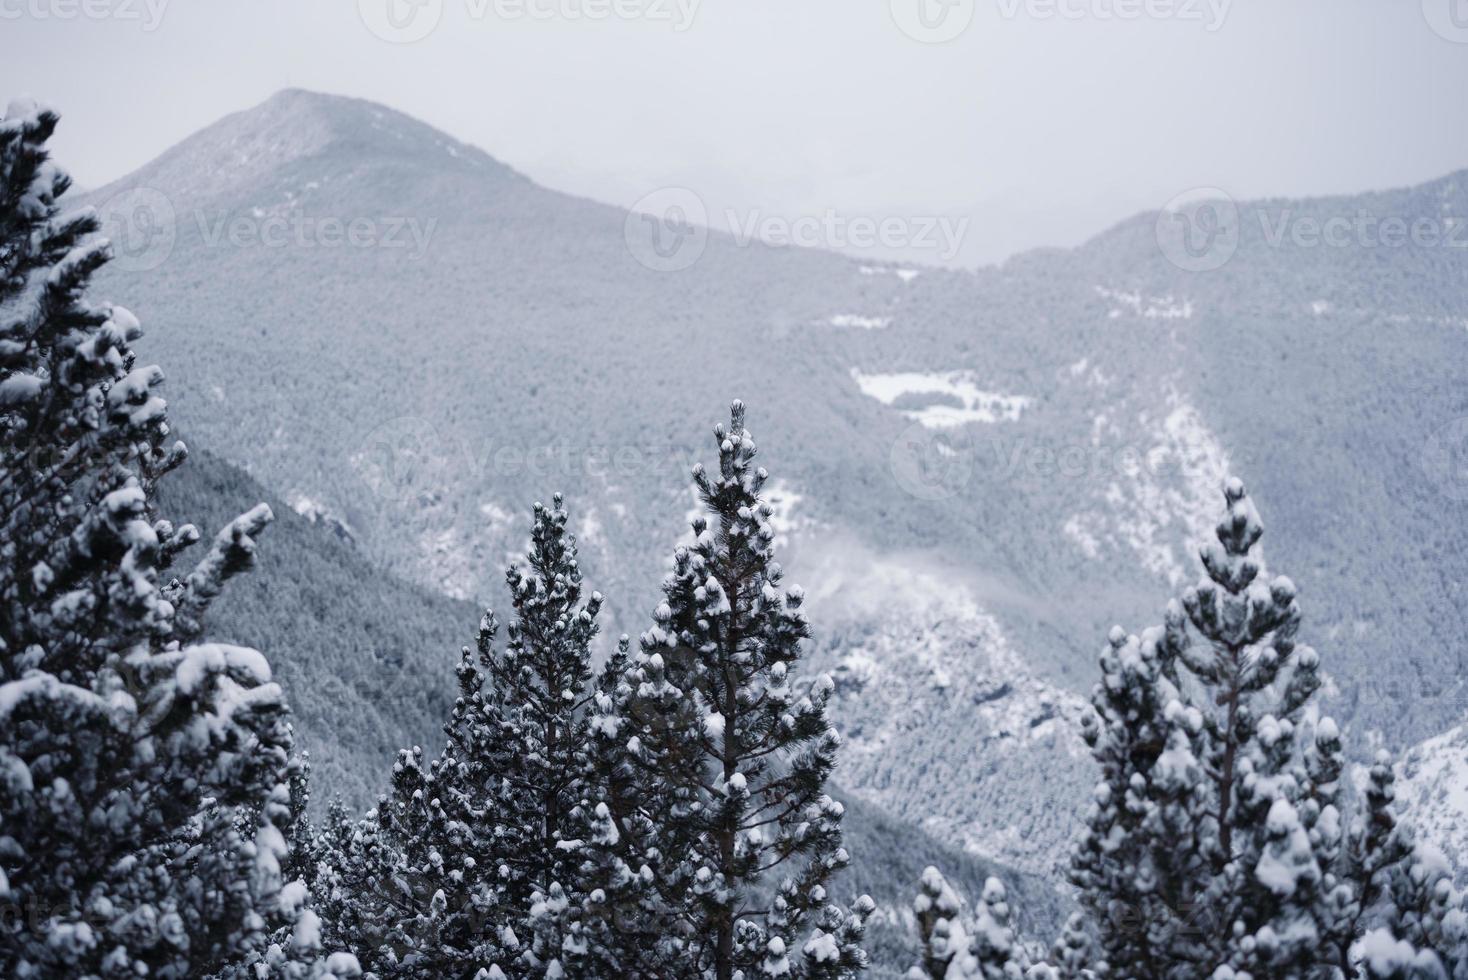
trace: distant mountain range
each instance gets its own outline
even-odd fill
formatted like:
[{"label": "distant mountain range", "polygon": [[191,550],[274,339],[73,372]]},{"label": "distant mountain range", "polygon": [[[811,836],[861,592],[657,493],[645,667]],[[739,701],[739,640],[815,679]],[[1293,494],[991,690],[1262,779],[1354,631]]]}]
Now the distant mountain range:
[{"label": "distant mountain range", "polygon": [[[413,630],[399,630],[350,697],[352,707],[398,696],[395,666],[447,663],[473,627],[464,600],[502,605],[501,566],[524,540],[531,501],[566,492],[591,584],[608,595],[607,633],[640,632],[692,503],[686,466],[710,455],[708,427],[742,396],[773,481],[791,577],[811,593],[812,665],[833,671],[847,746],[839,778],[845,791],[952,845],[1053,880],[1093,777],[1076,729],[1107,626],[1158,623],[1166,600],[1199,573],[1191,548],[1220,514],[1223,473],[1242,476],[1263,513],[1270,570],[1292,575],[1330,680],[1328,703],[1357,744],[1404,748],[1447,731],[1467,712],[1468,394],[1468,171],[1402,191],[1310,200],[1185,203],[1175,212],[1140,215],[1071,250],[1042,250],[971,272],[861,263],[824,251],[747,243],[685,225],[673,190],[640,216],[542,188],[487,155],[398,112],[364,101],[289,90],[209,127],[90,199],[111,219],[124,256],[101,288],[137,312],[149,333],[142,350],[170,369],[173,413],[196,442],[241,467],[309,520],[331,563],[413,583],[401,601],[456,621],[410,652]],[[413,712],[437,710],[453,685],[449,670],[407,680]],[[322,772],[360,799],[378,748]],[[265,645],[279,664],[306,655],[283,624]],[[324,703],[301,715],[308,742],[340,723]],[[428,730],[416,716],[394,720],[372,744]]]}]

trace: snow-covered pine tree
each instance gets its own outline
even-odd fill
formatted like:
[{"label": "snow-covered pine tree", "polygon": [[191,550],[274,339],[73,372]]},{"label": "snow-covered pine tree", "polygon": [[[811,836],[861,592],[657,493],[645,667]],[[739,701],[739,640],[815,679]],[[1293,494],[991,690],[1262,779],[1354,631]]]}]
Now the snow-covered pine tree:
[{"label": "snow-covered pine tree", "polygon": [[316,963],[313,922],[304,918],[304,888],[282,881],[290,737],[285,704],[264,657],[254,650],[200,641],[202,615],[228,579],[253,564],[254,538],[272,517],[263,504],[225,527],[195,569],[180,580],[163,578],[178,552],[199,538],[196,529],[157,519],[149,496],[153,484],[185,459],[184,446],[170,442],[159,368],[138,366],[131,345],[141,334],[137,320],[123,308],[85,300],[89,280],[111,255],[91,209],[61,215],[57,203],[70,181],[47,157],[56,114],[17,100],[0,121],[0,364],[0,897],[13,911],[0,924],[0,972],[7,976],[200,976],[259,953],[273,926],[302,924],[296,950],[275,949],[262,967],[282,976],[334,970],[355,975],[350,956]]},{"label": "snow-covered pine tree", "polygon": [[970,956],[971,941],[961,918],[962,903],[959,896],[936,867],[927,866],[920,877],[918,892],[913,901],[913,911],[921,942],[921,960],[908,971],[909,980],[947,980],[951,972],[955,978],[965,976],[964,960]]},{"label": "snow-covered pine tree", "polygon": [[381,977],[408,978],[503,976],[503,970],[522,953],[514,928],[519,910],[505,899],[512,872],[503,859],[511,843],[524,839],[498,818],[506,794],[505,759],[495,751],[505,740],[500,704],[487,687],[483,667],[492,657],[497,621],[488,613],[481,623],[476,649],[464,648],[458,668],[460,693],[445,729],[448,737],[442,753],[425,767],[422,748],[402,751],[393,769],[391,792],[380,798],[377,807],[351,829],[334,820],[327,829],[323,875],[332,880],[321,889],[330,932],[356,950],[365,969]]},{"label": "snow-covered pine tree", "polygon": [[827,886],[849,859],[841,844],[842,806],[823,792],[840,741],[825,716],[833,684],[824,676],[804,684],[791,675],[808,632],[800,588],[782,589],[782,570],[773,555],[772,507],[760,497],[768,474],[753,464],[757,446],[744,426],[744,405],[732,404],[730,428],[715,427],[720,462],[715,475],[696,465],[693,479],[709,516],[693,520],[694,542],[677,548],[662,602],[628,670],[628,687],[635,692],[626,734],[630,761],[648,782],[655,783],[658,865],[651,868],[665,904],[681,977],[837,976],[858,972],[866,959],[857,939],[872,903],[864,897],[849,911],[834,905]]},{"label": "snow-covered pine tree", "polygon": [[1093,980],[1097,975],[1092,969],[1094,958],[1092,951],[1092,939],[1085,927],[1085,921],[1082,913],[1072,913],[1067,919],[1061,934],[1052,947],[1048,964],[1050,969],[1049,973],[1031,974],[1039,980]]},{"label": "snow-covered pine tree", "polygon": [[1025,951],[1016,941],[1010,922],[1010,909],[1005,888],[999,879],[990,876],[986,881],[980,900],[973,930],[972,954],[978,966],[977,976],[987,980],[1020,980],[1029,965]]},{"label": "snow-covered pine tree", "polygon": [[587,953],[581,916],[587,901],[580,877],[595,838],[589,719],[594,693],[589,654],[602,597],[594,593],[583,600],[581,573],[561,496],[548,508],[536,503],[526,563],[508,568],[507,581],[516,614],[503,650],[494,649],[498,623],[492,613],[482,620],[476,650],[464,649],[458,670],[460,694],[446,728],[447,742],[439,757],[426,765],[420,748],[402,753],[394,769],[392,789],[345,849],[338,904],[333,905],[338,927],[361,947],[368,968],[391,976],[472,975],[479,969],[511,975],[565,975],[564,957],[580,961]]},{"label": "snow-covered pine tree", "polygon": [[1159,978],[1323,978],[1351,974],[1350,947],[1365,931],[1364,917],[1381,895],[1391,869],[1406,853],[1390,809],[1390,768],[1378,766],[1355,819],[1342,811],[1340,777],[1344,764],[1339,732],[1331,718],[1317,717],[1309,702],[1320,684],[1316,652],[1294,641],[1301,618],[1294,585],[1284,577],[1261,581],[1262,563],[1253,552],[1263,528],[1238,479],[1225,485],[1227,513],[1217,526],[1217,541],[1200,549],[1206,576],[1167,610],[1166,624],[1136,637],[1113,628],[1085,735],[1102,770],[1084,835],[1073,858],[1072,879],[1095,924],[1109,976]]},{"label": "snow-covered pine tree", "polygon": [[309,754],[303,751],[292,756],[287,768],[289,801],[287,821],[279,828],[286,840],[288,852],[283,870],[288,880],[303,882],[309,890],[313,888],[317,871],[318,843],[316,830],[309,816],[311,768]]},{"label": "snow-covered pine tree", "polygon": [[929,865],[923,872],[913,907],[922,943],[921,961],[907,972],[910,980],[1018,980],[1028,975],[1029,961],[1024,949],[1015,941],[1005,887],[996,877],[988,878],[973,916],[965,916],[961,898],[936,868]]},{"label": "snow-covered pine tree", "polygon": [[359,824],[340,797],[335,797],[328,805],[325,817],[321,822],[308,825],[309,837],[303,842],[299,838],[291,845],[297,861],[310,861],[311,867],[304,876],[315,902],[328,944],[350,946],[343,938],[341,924],[353,917],[344,906],[354,895],[348,891],[344,876],[356,862],[350,855]]},{"label": "snow-covered pine tree", "polygon": [[583,893],[580,907],[572,905],[566,914],[580,935],[579,954],[562,956],[569,977],[637,976],[654,980],[679,976],[677,929],[661,898],[653,868],[661,865],[658,816],[671,804],[661,781],[650,779],[631,757],[638,748],[632,704],[639,693],[629,684],[630,643],[625,634],[598,674],[589,720],[588,795],[580,818],[588,829],[577,872]]},{"label": "snow-covered pine tree", "polygon": [[1393,868],[1387,921],[1367,934],[1362,943],[1362,972],[1368,980],[1468,980],[1468,898],[1454,886],[1452,866],[1436,848],[1418,843],[1410,859]]},{"label": "snow-covered pine tree", "polygon": [[530,940],[528,954],[533,966],[555,972],[563,954],[578,956],[583,943],[576,912],[584,903],[579,878],[583,847],[590,832],[589,711],[594,692],[590,650],[603,597],[595,592],[585,599],[574,537],[567,533],[568,514],[558,493],[549,509],[536,502],[525,565],[511,565],[506,576],[515,614],[503,650],[482,663],[504,719],[497,754],[507,765],[501,774],[506,783],[498,819],[519,837],[501,858],[512,871],[506,883],[508,901],[517,908],[533,912],[522,938]]}]

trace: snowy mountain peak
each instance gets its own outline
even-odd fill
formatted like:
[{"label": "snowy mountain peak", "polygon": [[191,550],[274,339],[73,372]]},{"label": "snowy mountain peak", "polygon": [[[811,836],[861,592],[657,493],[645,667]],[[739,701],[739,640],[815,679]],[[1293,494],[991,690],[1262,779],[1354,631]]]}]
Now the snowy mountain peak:
[{"label": "snowy mountain peak", "polygon": [[477,148],[461,142],[415,118],[371,101],[292,88],[280,91],[255,107],[232,113],[175,145],[146,167],[101,192],[105,194],[125,182],[128,187],[146,186],[162,190],[175,202],[221,197],[230,188],[249,189],[303,166],[342,177],[365,167],[377,168],[410,166],[421,176],[447,171],[479,178],[524,180],[518,174]]}]

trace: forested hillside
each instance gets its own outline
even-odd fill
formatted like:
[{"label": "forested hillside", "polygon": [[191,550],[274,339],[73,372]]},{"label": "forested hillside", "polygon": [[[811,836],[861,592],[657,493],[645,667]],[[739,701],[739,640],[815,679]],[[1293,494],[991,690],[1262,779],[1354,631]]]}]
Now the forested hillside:
[{"label": "forested hillside", "polygon": [[[461,647],[471,643],[482,609],[402,581],[373,567],[334,527],[298,514],[244,472],[207,452],[194,452],[188,463],[160,485],[159,510],[186,517],[204,528],[224,525],[233,515],[263,500],[277,516],[261,539],[256,573],[236,581],[211,609],[211,624],[219,638],[269,651],[276,676],[290,693],[298,746],[309,753],[312,767],[312,813],[321,820],[331,800],[339,795],[355,813],[366,811],[389,786],[388,774],[399,750],[417,745],[436,752],[456,691],[454,667]],[[940,864],[963,895],[978,896],[987,877],[998,875],[1011,883],[1020,922],[1034,935],[1048,935],[1058,927],[1067,905],[1051,881],[972,856],[837,789],[833,792],[847,804],[846,845],[856,859],[840,880],[843,891],[871,894],[879,905],[870,932],[877,976],[900,976],[916,955],[917,938],[909,907],[920,872],[928,864]]]},{"label": "forested hillside", "polygon": [[[1072,251],[1044,250],[973,272],[867,265],[816,250],[755,245],[711,233],[695,263],[673,273],[640,264],[626,237],[639,221],[615,209],[543,189],[474,148],[381,105],[293,90],[217,123],[90,199],[102,205],[130,187],[159,193],[174,217],[171,237],[137,238],[138,260],[105,276],[105,288],[129,295],[149,325],[148,350],[176,366],[175,407],[186,429],[289,501],[345,525],[369,562],[435,592],[501,606],[500,567],[529,530],[526,503],[560,489],[575,503],[584,567],[608,596],[607,635],[641,630],[667,559],[657,544],[691,504],[682,484],[703,420],[736,394],[763,412],[792,579],[811,587],[816,644],[841,676],[835,715],[852,733],[851,791],[1004,861],[1053,871],[1077,826],[1067,809],[1033,801],[1036,766],[1059,797],[1085,785],[1073,707],[1088,691],[1106,629],[1156,619],[1160,594],[1193,575],[1226,472],[1240,473],[1279,516],[1267,559],[1299,570],[1325,654],[1326,703],[1346,721],[1358,763],[1375,739],[1401,748],[1453,726],[1462,716],[1465,502],[1452,468],[1431,455],[1468,409],[1457,368],[1468,356],[1468,272],[1450,246],[1296,245],[1293,223],[1345,215],[1458,220],[1464,209],[1462,174],[1388,194],[1238,204],[1238,247],[1220,268],[1186,272],[1158,249],[1155,215],[1140,215]],[[331,219],[395,228],[395,247],[275,247],[225,233],[232,224]],[[896,769],[938,772],[949,736],[976,746],[967,786],[930,810]],[[935,614],[971,640],[956,687],[926,635]],[[910,643],[932,650],[911,666],[900,659]],[[1042,814],[1031,835],[1011,829]]]},{"label": "forested hillside", "polygon": [[218,637],[269,652],[280,681],[288,688],[300,746],[310,754],[316,780],[315,807],[323,811],[330,797],[339,794],[356,810],[365,810],[386,787],[385,773],[399,749],[439,743],[455,690],[453,670],[460,648],[471,640],[481,609],[380,573],[333,530],[299,515],[243,472],[207,452],[194,452],[188,464],[159,486],[159,505],[163,512],[182,515],[202,528],[223,527],[232,516],[262,501],[269,503],[276,518],[260,541],[258,573],[242,579],[219,600],[210,619]]}]

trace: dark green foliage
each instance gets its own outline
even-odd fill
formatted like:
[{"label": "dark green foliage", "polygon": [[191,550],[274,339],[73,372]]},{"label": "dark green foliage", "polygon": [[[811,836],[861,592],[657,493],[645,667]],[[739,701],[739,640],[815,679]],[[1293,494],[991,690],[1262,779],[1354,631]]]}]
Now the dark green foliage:
[{"label": "dark green foliage", "polygon": [[850,861],[839,832],[844,808],[825,793],[839,741],[825,714],[832,687],[829,676],[806,682],[792,675],[808,631],[799,587],[782,589],[782,571],[773,558],[771,508],[760,496],[768,474],[753,463],[757,447],[744,425],[744,405],[733,403],[730,427],[715,426],[720,458],[716,474],[694,466],[694,480],[707,514],[693,519],[694,542],[678,548],[660,607],[626,673],[628,758],[652,786],[639,808],[653,821],[654,845],[663,859],[652,871],[671,929],[661,944],[678,974],[729,980],[737,971],[750,975],[846,976],[866,963],[859,943],[871,902],[863,896],[849,913],[832,903],[828,890],[833,875]]},{"label": "dark green foliage", "polygon": [[[291,694],[298,744],[310,750],[312,773],[311,811],[317,831],[341,848],[351,839],[361,812],[387,788],[387,778],[401,745],[436,745],[457,691],[453,653],[479,616],[470,605],[413,586],[373,567],[358,550],[327,526],[297,515],[242,471],[206,452],[198,452],[158,488],[168,510],[199,515],[205,523],[217,523],[249,500],[269,500],[277,516],[255,574],[236,579],[210,610],[211,628],[224,638],[270,649],[277,678]],[[965,894],[978,895],[987,876],[998,875],[1010,885],[1023,934],[1049,936],[1063,920],[1065,905],[1047,881],[965,853],[836,788],[830,794],[846,805],[842,836],[855,859],[836,879],[834,892],[846,895],[870,893],[882,908],[900,908],[910,902],[909,885],[927,863],[938,863]],[[906,927],[877,915],[865,940],[874,962],[868,974],[878,978],[897,977],[912,960],[914,936]],[[645,935],[660,935],[662,923],[643,913]],[[625,935],[635,937],[634,919],[620,913],[617,922]],[[642,777],[624,769],[624,786]],[[332,892],[328,882],[317,892],[325,902]],[[346,806],[327,806],[337,796]],[[320,910],[330,926],[328,908]]]},{"label": "dark green foliage", "polygon": [[592,799],[588,714],[592,694],[590,652],[600,595],[583,600],[574,540],[566,531],[567,514],[558,495],[551,509],[536,505],[530,546],[524,565],[513,564],[506,573],[515,613],[504,649],[494,649],[498,624],[492,613],[483,618],[475,648],[464,647],[458,668],[459,694],[445,728],[447,739],[439,755],[427,762],[420,747],[400,753],[390,791],[348,843],[328,859],[338,874],[340,899],[330,906],[335,929],[363,951],[369,968],[389,976],[468,975],[491,968],[514,975],[563,975],[562,958],[582,959],[587,950],[578,916],[587,901],[582,884]]},{"label": "dark green foliage", "polygon": [[475,649],[464,647],[458,671],[460,695],[444,728],[447,735],[442,751],[429,761],[420,747],[402,751],[393,767],[390,790],[354,829],[334,818],[324,851],[331,882],[325,908],[331,930],[359,952],[368,969],[387,977],[473,976],[481,970],[499,970],[521,954],[520,945],[512,930],[522,922],[524,870],[530,828],[509,819],[519,763],[509,751],[511,724],[499,693],[486,686],[486,669],[494,660],[492,645],[497,626],[491,614],[484,617]]},{"label": "dark green foliage", "polygon": [[842,835],[854,861],[839,877],[837,888],[844,894],[870,894],[881,911],[871,919],[865,944],[872,963],[866,975],[879,980],[898,980],[920,956],[919,936],[903,919],[913,900],[913,884],[929,864],[941,867],[952,888],[971,901],[981,896],[987,880],[996,877],[1007,882],[1017,934],[1032,939],[1055,935],[1074,906],[1047,878],[1017,871],[955,848],[837,789],[830,792],[846,804]]},{"label": "dark green foliage", "polygon": [[506,576],[514,610],[504,650],[483,657],[484,680],[503,714],[502,741],[494,747],[509,785],[499,819],[525,836],[506,851],[506,861],[516,870],[508,899],[523,908],[536,890],[545,893],[557,882],[576,899],[576,849],[564,845],[584,837],[583,804],[588,795],[588,705],[592,696],[590,645],[597,631],[596,618],[603,599],[596,592],[582,602],[582,578],[560,495],[555,496],[552,509],[535,504],[530,546],[523,565],[511,565]]},{"label": "dark green foliage", "polygon": [[1364,944],[1364,975],[1371,980],[1463,980],[1468,977],[1468,897],[1453,884],[1453,870],[1440,855],[1422,847],[1392,871],[1390,900],[1386,924],[1368,936]]},{"label": "dark green foliage", "polygon": [[166,510],[195,514],[209,527],[253,500],[268,500],[276,516],[268,547],[258,554],[258,573],[236,580],[210,609],[211,630],[226,640],[271,650],[277,678],[289,693],[300,746],[309,753],[318,788],[313,794],[313,812],[319,814],[328,800],[339,795],[359,814],[383,791],[385,774],[403,745],[434,745],[453,702],[455,652],[480,615],[471,605],[403,582],[373,567],[349,541],[295,513],[241,470],[204,451],[159,487],[158,500]]},{"label": "dark green foliage", "polygon": [[1256,547],[1264,528],[1238,479],[1225,483],[1227,512],[1216,527],[1217,540],[1199,550],[1206,576],[1168,607],[1166,625],[1131,637],[1116,627],[1101,657],[1102,682],[1096,686],[1086,735],[1102,773],[1073,862],[1072,879],[1100,940],[1099,958],[1118,975],[1186,980],[1203,975],[1222,980],[1262,976],[1324,980],[1351,972],[1351,947],[1366,930],[1366,917],[1384,894],[1391,869],[1406,857],[1410,846],[1390,808],[1392,771],[1384,761],[1373,768],[1357,815],[1340,785],[1345,761],[1336,722],[1307,710],[1320,684],[1318,654],[1295,641],[1301,618],[1294,583],[1282,576],[1266,578]]}]

